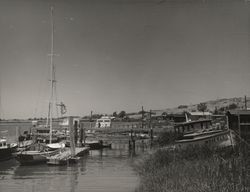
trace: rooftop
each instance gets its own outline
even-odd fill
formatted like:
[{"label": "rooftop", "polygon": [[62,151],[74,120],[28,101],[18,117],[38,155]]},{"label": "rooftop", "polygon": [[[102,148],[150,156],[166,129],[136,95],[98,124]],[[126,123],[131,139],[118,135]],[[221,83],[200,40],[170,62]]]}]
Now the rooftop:
[{"label": "rooftop", "polygon": [[209,112],[190,112],[189,111],[190,115],[195,116],[208,116],[213,115]]},{"label": "rooftop", "polygon": [[250,110],[229,110],[228,113],[232,115],[250,115]]}]

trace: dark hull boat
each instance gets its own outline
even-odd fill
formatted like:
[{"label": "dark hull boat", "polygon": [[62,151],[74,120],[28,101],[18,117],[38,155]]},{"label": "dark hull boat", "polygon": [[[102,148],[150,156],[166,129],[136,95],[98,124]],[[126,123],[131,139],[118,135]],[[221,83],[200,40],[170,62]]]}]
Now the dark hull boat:
[{"label": "dark hull boat", "polygon": [[193,147],[198,146],[200,147],[205,146],[211,149],[215,149],[233,147],[234,143],[234,141],[230,132],[231,131],[227,129],[223,129],[213,128],[212,125],[211,120],[200,120],[196,121],[191,121],[180,124],[175,127],[175,131],[180,135],[178,139],[175,142],[175,146],[179,149],[185,149],[189,147]]},{"label": "dark hull boat", "polygon": [[0,149],[0,161],[3,161],[8,160],[12,158],[12,151],[14,151],[10,148],[6,148],[4,149]]},{"label": "dark hull boat", "polygon": [[32,165],[37,164],[46,163],[47,159],[47,157],[51,156],[59,152],[55,151],[46,152],[32,151],[25,151],[18,154],[17,153],[16,160],[22,165]]},{"label": "dark hull boat", "polygon": [[11,159],[13,156],[12,154],[16,151],[17,147],[17,145],[12,144],[8,144],[6,143],[6,139],[0,139],[0,161],[3,161]]},{"label": "dark hull boat", "polygon": [[96,150],[106,148],[111,148],[111,143],[105,143],[101,140],[97,140],[99,141],[85,141],[85,143],[83,143],[83,145],[90,148],[90,150]]},{"label": "dark hull boat", "polygon": [[44,144],[34,144],[27,149],[23,151],[18,152],[16,155],[16,160],[22,165],[32,165],[37,164],[46,163],[48,157],[52,156],[56,154],[60,153],[61,148],[51,148],[47,146]]}]

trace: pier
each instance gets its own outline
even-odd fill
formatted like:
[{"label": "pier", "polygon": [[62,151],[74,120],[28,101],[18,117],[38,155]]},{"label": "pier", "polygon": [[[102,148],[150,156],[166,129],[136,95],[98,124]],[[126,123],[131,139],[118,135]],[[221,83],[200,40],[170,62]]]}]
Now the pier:
[{"label": "pier", "polygon": [[75,153],[73,156],[71,149],[67,147],[63,149],[58,154],[49,157],[47,163],[49,165],[63,165],[68,164],[72,162],[72,160],[74,161],[78,157],[83,156],[83,155],[88,153],[89,152],[89,148],[87,147],[76,147],[75,149]]},{"label": "pier", "polygon": [[60,152],[54,155],[47,158],[48,159],[47,164],[50,165],[64,165],[70,163],[75,163],[79,158],[79,156],[81,156],[89,152],[89,147],[83,147],[81,143],[76,147],[77,142],[78,138],[78,133],[77,135],[78,130],[77,129],[78,127],[77,122],[75,125],[72,117],[68,117],[68,124],[70,132],[70,147],[62,148]]}]

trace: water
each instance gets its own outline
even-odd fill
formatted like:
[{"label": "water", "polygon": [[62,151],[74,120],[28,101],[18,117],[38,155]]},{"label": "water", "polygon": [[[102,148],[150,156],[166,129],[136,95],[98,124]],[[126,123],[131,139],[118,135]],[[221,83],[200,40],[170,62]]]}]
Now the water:
[{"label": "water", "polygon": [[[132,167],[133,163],[138,156],[135,156],[131,154],[126,143],[116,143],[112,149],[107,149],[90,151],[89,154],[82,158],[80,160],[77,164],[65,166],[47,166],[46,164],[42,165],[28,166],[21,166],[14,159],[0,163],[0,191],[23,192],[42,192],[46,191],[51,192],[76,192],[80,191],[93,192],[134,192],[139,182],[139,180],[135,172]],[[16,131],[9,131],[14,133]],[[12,129],[14,129],[14,125]]]}]

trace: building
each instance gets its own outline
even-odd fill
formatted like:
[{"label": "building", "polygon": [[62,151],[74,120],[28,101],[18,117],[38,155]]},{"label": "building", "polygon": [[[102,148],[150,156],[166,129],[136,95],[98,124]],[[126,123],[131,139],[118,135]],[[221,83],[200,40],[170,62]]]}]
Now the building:
[{"label": "building", "polygon": [[98,128],[110,128],[112,124],[112,119],[114,118],[107,116],[103,116],[99,119],[97,119],[95,127]]},{"label": "building", "polygon": [[177,113],[175,114],[170,114],[166,115],[166,119],[169,121],[171,121],[175,123],[179,123],[186,122],[186,115],[183,113]]},{"label": "building", "polygon": [[68,127],[69,125],[69,118],[73,118],[73,123],[79,125],[80,121],[81,118],[78,116],[64,116],[66,117],[62,117],[60,122],[59,125],[63,127]]},{"label": "building", "polygon": [[231,110],[227,112],[228,123],[229,129],[234,130],[236,134],[240,136],[243,139],[249,143],[250,143],[250,110]]},{"label": "building", "polygon": [[189,118],[193,121],[201,119],[211,119],[212,114],[209,112],[189,112]]}]

